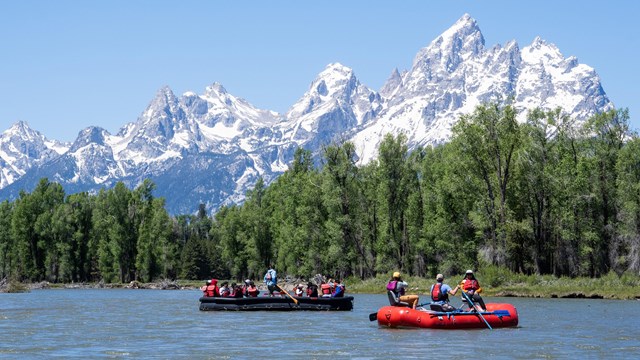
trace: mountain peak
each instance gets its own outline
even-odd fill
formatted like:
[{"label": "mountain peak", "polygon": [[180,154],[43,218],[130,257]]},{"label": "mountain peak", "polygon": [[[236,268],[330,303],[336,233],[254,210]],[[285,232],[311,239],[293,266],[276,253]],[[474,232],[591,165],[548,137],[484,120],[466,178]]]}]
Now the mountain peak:
[{"label": "mountain peak", "polygon": [[522,56],[524,60],[530,63],[546,62],[553,61],[561,61],[565,58],[555,44],[547,42],[538,36],[532,41],[532,43],[528,46],[524,47],[522,50]]},{"label": "mountain peak", "polygon": [[[465,14],[448,29],[439,36],[446,42],[461,38],[475,38],[481,42],[484,46],[484,39],[478,26],[476,20],[472,18],[469,14]],[[438,42],[437,38],[434,42]]]},{"label": "mountain peak", "polygon": [[21,120],[15,123],[8,129],[4,131],[4,134],[18,134],[23,138],[28,137],[26,138],[31,138],[38,135],[38,132],[32,129],[26,122]]},{"label": "mountain peak", "polygon": [[379,92],[383,97],[388,97],[392,96],[395,91],[402,85],[402,78],[397,68],[394,68],[391,74]]},{"label": "mountain peak", "polygon": [[327,65],[323,71],[319,75],[319,77],[333,76],[336,75],[347,77],[350,77],[354,71],[352,69],[340,63],[336,62],[335,63],[331,63]]},{"label": "mountain peak", "polygon": [[103,146],[105,145],[105,138],[110,135],[105,129],[95,126],[90,126],[79,132],[77,139],[75,141],[69,150],[72,152],[76,151],[81,148],[91,144],[95,144]]},{"label": "mountain peak", "polygon": [[177,102],[177,98],[173,92],[169,87],[165,85],[158,90],[154,98],[149,105],[147,109],[143,115],[149,117],[155,112],[159,110]]},{"label": "mountain peak", "polygon": [[461,62],[468,58],[481,55],[484,50],[485,40],[477,24],[476,20],[467,14],[464,14],[458,21],[434,40],[426,47],[420,50],[414,59],[413,68],[421,68],[423,72],[430,72],[433,65],[438,64],[448,72],[454,71]]},{"label": "mountain peak", "polygon": [[219,96],[227,94],[227,91],[221,83],[215,82],[211,85],[206,87],[205,94],[210,95],[214,94]]}]

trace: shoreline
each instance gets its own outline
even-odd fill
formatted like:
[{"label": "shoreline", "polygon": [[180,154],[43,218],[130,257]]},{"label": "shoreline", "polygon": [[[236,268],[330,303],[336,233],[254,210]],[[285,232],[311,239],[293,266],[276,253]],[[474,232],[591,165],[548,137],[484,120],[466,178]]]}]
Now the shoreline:
[{"label": "shoreline", "polygon": [[[626,289],[626,293],[622,295],[618,292],[606,291],[602,288],[592,288],[587,291],[578,289],[579,284],[575,284],[562,288],[542,289],[538,286],[529,286],[525,284],[511,284],[506,286],[484,288],[483,295],[491,297],[579,299],[631,300],[640,300],[640,287],[634,286]],[[36,283],[22,283],[14,284],[6,283],[0,287],[0,293],[6,293],[29,292],[33,290],[52,289],[68,290],[81,289],[118,289],[147,290],[199,290],[201,281],[182,280],[174,281],[165,280],[157,282],[145,283],[134,281],[127,283],[50,283],[45,281]],[[358,280],[350,279],[347,283],[347,292],[353,294],[376,294],[385,295],[384,287],[372,287],[372,281],[377,283],[376,279]],[[412,279],[411,283],[418,284],[408,289],[408,293],[420,295],[422,297],[427,297],[430,284],[426,285],[427,279]],[[288,291],[292,290],[294,282],[281,285]],[[257,286],[261,291],[265,291],[267,286]]]}]

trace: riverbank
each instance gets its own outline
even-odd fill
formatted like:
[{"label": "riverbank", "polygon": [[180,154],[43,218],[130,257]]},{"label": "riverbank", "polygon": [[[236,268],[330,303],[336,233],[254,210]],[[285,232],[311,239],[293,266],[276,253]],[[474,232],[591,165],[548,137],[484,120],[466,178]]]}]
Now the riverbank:
[{"label": "riverbank", "polygon": [[[549,275],[529,275],[515,274],[490,268],[475,273],[483,289],[483,296],[549,298],[574,298],[617,299],[624,300],[635,299],[640,300],[640,277],[632,274],[624,274],[619,276],[614,273],[598,278],[578,278],[556,277]],[[148,289],[171,290],[197,290],[204,284],[204,280],[162,280],[150,283],[143,283],[135,281],[128,283],[78,283],[64,284],[44,282],[32,283],[11,282],[4,279],[0,284],[0,292],[26,292],[39,289],[110,289]],[[364,280],[352,277],[344,280],[348,293],[384,294],[386,285],[389,279],[381,275],[377,277]],[[403,279],[409,283],[409,293],[428,296],[430,287],[435,281],[431,279],[416,277],[408,277]],[[299,280],[289,280],[280,285],[288,291],[292,290],[294,284],[307,281]],[[461,277],[446,278],[444,282],[454,287]],[[257,283],[259,289],[263,291],[267,289],[261,283]]]},{"label": "riverbank", "polygon": [[[556,277],[549,275],[524,275],[497,271],[490,269],[484,272],[476,272],[476,276],[482,287],[484,296],[511,297],[556,298],[582,298],[627,300],[634,299],[640,300],[640,276],[625,274],[619,276],[614,273],[598,278],[580,278]],[[347,279],[346,284],[348,293],[386,293],[385,285],[390,280],[386,277],[378,276],[378,277],[362,281],[358,279]],[[435,280],[416,277],[409,277],[404,279],[409,285],[409,293],[428,296],[429,290]],[[445,282],[454,287],[462,279],[461,275],[454,278],[445,278]]]},{"label": "riverbank", "polygon": [[30,292],[31,290],[48,289],[145,289],[168,290],[193,290],[200,287],[195,284],[203,282],[172,280],[162,280],[150,283],[143,283],[136,281],[132,281],[129,283],[106,283],[102,282],[94,283],[52,283],[45,281],[34,283],[24,283],[2,279],[0,282],[0,293],[11,293]]}]

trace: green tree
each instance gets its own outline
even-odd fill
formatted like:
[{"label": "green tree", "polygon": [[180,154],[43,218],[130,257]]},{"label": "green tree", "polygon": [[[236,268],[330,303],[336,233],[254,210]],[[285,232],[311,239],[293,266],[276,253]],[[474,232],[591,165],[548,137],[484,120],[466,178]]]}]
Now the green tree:
[{"label": "green tree", "polygon": [[323,179],[322,184],[323,202],[327,212],[327,219],[325,223],[325,233],[328,243],[323,262],[324,266],[323,273],[334,273],[339,277],[345,277],[354,273],[353,265],[357,255],[357,249],[362,242],[361,234],[357,232],[359,219],[358,210],[361,203],[359,190],[358,171],[356,164],[356,153],[354,143],[346,142],[340,145],[329,145],[324,150],[325,165],[322,171]]},{"label": "green tree", "polygon": [[379,147],[379,172],[380,220],[382,236],[378,239],[385,243],[379,247],[379,254],[387,255],[384,261],[390,263],[394,268],[406,271],[412,270],[412,242],[409,237],[407,212],[411,185],[418,189],[416,172],[410,173],[410,169],[407,163],[408,150],[405,136],[400,134],[397,138],[387,133]]},{"label": "green tree", "polygon": [[619,273],[626,271],[631,271],[637,273],[640,271],[640,139],[634,135],[624,146],[619,153],[616,167],[616,171],[618,175],[617,183],[618,204],[620,221],[619,226],[618,237],[614,242],[612,249],[612,258],[614,261],[614,270]]},{"label": "green tree", "polygon": [[15,246],[11,232],[11,227],[13,204],[6,200],[0,203],[0,278],[5,278],[12,275],[17,270],[15,269],[16,263],[15,254],[12,252]]},{"label": "green tree", "polygon": [[585,130],[587,134],[594,134],[586,142],[587,149],[591,155],[585,158],[585,165],[590,177],[589,195],[594,199],[591,214],[598,233],[588,245],[591,250],[588,255],[588,261],[590,265],[589,274],[593,277],[606,274],[610,269],[612,251],[610,246],[616,237],[615,233],[617,220],[616,188],[617,178],[616,165],[619,153],[626,139],[630,134],[628,122],[629,118],[628,110],[611,110],[593,117],[586,123]]},{"label": "green tree", "polygon": [[507,265],[507,218],[509,214],[508,204],[508,196],[514,158],[521,142],[521,132],[520,127],[516,120],[516,111],[509,105],[503,107],[497,104],[479,105],[471,115],[463,115],[458,123],[453,127],[454,143],[461,155],[462,163],[470,173],[484,185],[484,191],[482,204],[483,216],[486,220],[486,224],[477,224],[486,228],[484,257],[491,263],[501,265]]}]

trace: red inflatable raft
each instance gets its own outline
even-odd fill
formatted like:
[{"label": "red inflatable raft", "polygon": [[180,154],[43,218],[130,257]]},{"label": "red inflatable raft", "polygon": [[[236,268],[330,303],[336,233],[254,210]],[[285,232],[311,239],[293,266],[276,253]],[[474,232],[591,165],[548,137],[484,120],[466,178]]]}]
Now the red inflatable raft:
[{"label": "red inflatable raft", "polygon": [[498,303],[487,303],[487,310],[479,313],[472,311],[463,311],[459,310],[452,312],[447,312],[430,310],[423,308],[414,309],[406,307],[396,306],[387,306],[380,309],[377,313],[378,324],[382,326],[393,327],[411,327],[441,329],[499,328],[504,327],[514,327],[518,325],[518,314],[516,309],[512,304]]}]

